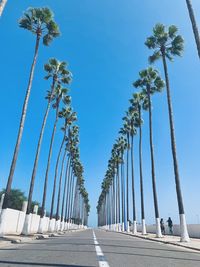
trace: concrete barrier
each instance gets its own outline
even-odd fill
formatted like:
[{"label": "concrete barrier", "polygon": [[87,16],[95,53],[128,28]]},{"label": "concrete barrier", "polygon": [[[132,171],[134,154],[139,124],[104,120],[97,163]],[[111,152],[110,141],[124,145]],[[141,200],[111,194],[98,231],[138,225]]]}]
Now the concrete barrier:
[{"label": "concrete barrier", "polygon": [[8,208],[2,210],[0,218],[0,236],[7,235],[20,235],[22,232],[24,224],[25,218],[26,213],[23,211],[16,210]]},{"label": "concrete barrier", "polygon": [[64,231],[65,223],[63,219],[60,224],[60,230],[63,231]]},{"label": "concrete barrier", "polygon": [[55,224],[55,230],[56,232],[60,231],[61,221],[59,220],[57,220]]},{"label": "concrete barrier", "polygon": [[40,218],[40,219],[38,231],[38,233],[42,234],[48,232],[49,224],[49,218],[47,217],[44,217]]},{"label": "concrete barrier", "polygon": [[32,235],[38,232],[39,224],[40,220],[40,216],[35,214],[34,214],[31,213],[26,215],[23,229],[22,234],[27,235]]},{"label": "concrete barrier", "polygon": [[56,220],[53,218],[49,220],[49,224],[48,229],[49,232],[54,232],[55,230],[55,226]]}]

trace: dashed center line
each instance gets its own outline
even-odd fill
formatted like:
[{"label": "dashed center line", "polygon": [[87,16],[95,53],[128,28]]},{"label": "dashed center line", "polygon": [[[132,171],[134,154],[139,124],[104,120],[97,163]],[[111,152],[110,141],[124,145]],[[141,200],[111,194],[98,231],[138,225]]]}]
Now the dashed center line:
[{"label": "dashed center line", "polygon": [[108,263],[105,259],[105,257],[101,249],[101,247],[100,247],[98,242],[94,231],[93,232],[93,238],[96,252],[99,264],[99,267],[110,267]]}]

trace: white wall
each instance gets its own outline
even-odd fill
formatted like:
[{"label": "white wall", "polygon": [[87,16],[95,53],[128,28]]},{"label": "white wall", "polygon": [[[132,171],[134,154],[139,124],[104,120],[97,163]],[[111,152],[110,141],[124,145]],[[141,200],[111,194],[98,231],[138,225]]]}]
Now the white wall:
[{"label": "white wall", "polygon": [[40,216],[35,214],[32,214],[31,218],[30,233],[30,234],[34,234],[38,232],[39,224],[40,220]]},{"label": "white wall", "polygon": [[[195,238],[200,238],[200,224],[189,224],[187,225],[188,229],[188,232],[190,237]],[[147,233],[156,233],[156,226],[154,225],[148,225],[146,226],[147,230]],[[180,236],[180,226],[178,225],[174,225],[173,228],[173,234],[177,236]],[[168,234],[169,234],[169,230],[167,225],[165,225],[165,233]],[[138,232],[141,232],[142,226],[140,225],[137,226]]]},{"label": "white wall", "polygon": [[23,227],[25,219],[25,212],[12,209],[8,209],[10,208],[6,209],[3,209],[0,218],[0,236],[2,236],[7,234],[20,235],[22,232]]}]

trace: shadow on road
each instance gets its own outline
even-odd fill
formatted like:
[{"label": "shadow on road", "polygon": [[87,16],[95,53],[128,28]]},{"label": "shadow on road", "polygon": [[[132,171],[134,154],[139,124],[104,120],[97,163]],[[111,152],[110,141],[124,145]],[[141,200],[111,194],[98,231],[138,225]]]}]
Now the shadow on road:
[{"label": "shadow on road", "polygon": [[9,264],[9,266],[13,265],[14,266],[20,265],[27,266],[25,265],[30,266],[47,266],[52,267],[50,266],[55,267],[53,266],[58,267],[97,267],[95,266],[91,266],[93,265],[88,266],[84,265],[70,265],[72,264],[68,265],[64,264],[48,263],[42,263],[26,262],[10,261],[5,261],[1,260],[0,263],[1,264]]}]

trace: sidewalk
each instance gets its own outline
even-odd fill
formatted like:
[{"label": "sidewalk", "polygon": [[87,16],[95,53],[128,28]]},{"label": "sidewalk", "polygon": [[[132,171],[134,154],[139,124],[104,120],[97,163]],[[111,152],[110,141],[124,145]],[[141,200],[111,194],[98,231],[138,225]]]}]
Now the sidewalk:
[{"label": "sidewalk", "polygon": [[139,238],[149,240],[158,242],[166,244],[169,244],[186,248],[198,251],[200,252],[200,239],[192,238],[190,238],[190,242],[180,242],[180,238],[181,237],[177,236],[166,235],[161,238],[157,238],[154,234],[149,233],[145,235],[143,235],[139,233],[135,235],[134,235],[130,232],[131,233],[123,232],[119,232],[119,233],[128,235]]},{"label": "sidewalk", "polygon": [[68,234],[68,233],[81,231],[84,229],[70,229],[72,230],[68,230],[61,232],[56,232],[50,233],[50,232],[43,234],[36,234],[28,236],[22,235],[19,236],[15,235],[6,235],[2,237],[0,237],[0,248],[6,247],[12,243],[16,244],[17,243],[23,243],[21,244],[32,242],[33,240],[44,239],[48,238],[59,237],[59,236]]}]

